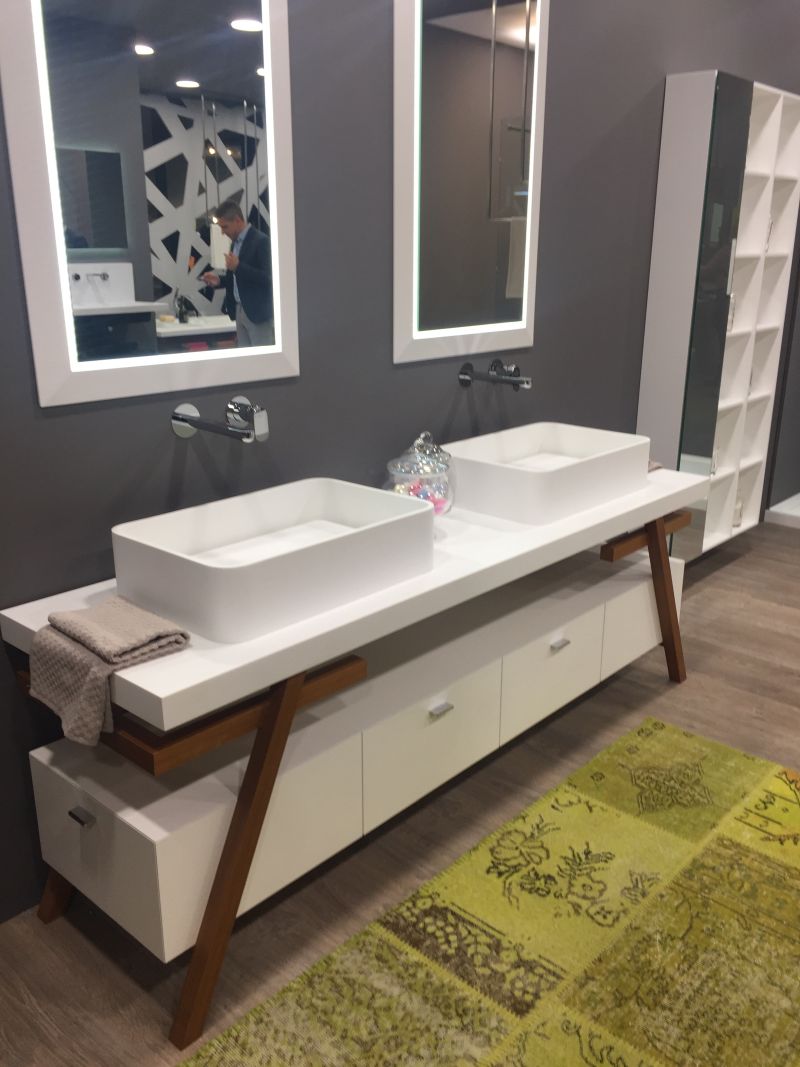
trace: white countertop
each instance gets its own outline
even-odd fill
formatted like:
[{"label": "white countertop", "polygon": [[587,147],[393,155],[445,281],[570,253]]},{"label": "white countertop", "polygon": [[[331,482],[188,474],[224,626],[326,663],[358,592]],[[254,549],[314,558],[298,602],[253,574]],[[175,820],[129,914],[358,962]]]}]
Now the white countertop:
[{"label": "white countertop", "polygon": [[73,315],[77,317],[151,313],[169,313],[169,306],[163,302],[143,301],[128,301],[130,302],[79,306],[73,306]]},{"label": "white countertop", "polygon": [[163,337],[193,335],[235,333],[236,329],[235,322],[227,315],[190,316],[186,323],[174,322],[163,322],[156,320],[156,332],[158,337]]},{"label": "white countertop", "polygon": [[[172,729],[253,694],[284,678],[347,653],[360,646],[569,557],[705,497],[708,478],[659,469],[648,476],[646,488],[558,522],[534,527],[458,510],[436,520],[434,565],[431,571],[292,625],[240,644],[218,644],[193,634],[190,647],[179,653],[117,672],[112,679],[112,700],[158,729]],[[0,611],[0,630],[4,640],[27,653],[36,630],[45,625],[50,612],[84,608],[115,592],[114,579]]]}]

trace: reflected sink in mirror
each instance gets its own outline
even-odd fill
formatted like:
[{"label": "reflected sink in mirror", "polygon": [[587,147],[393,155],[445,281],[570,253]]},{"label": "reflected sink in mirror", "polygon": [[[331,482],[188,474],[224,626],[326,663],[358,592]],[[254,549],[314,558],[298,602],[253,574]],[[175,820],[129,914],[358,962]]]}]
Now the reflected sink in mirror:
[{"label": "reflected sink in mirror", "polygon": [[649,437],[564,424],[543,422],[532,424],[443,445],[452,456],[457,507],[533,525],[553,522],[644,488],[646,484],[650,447]]},{"label": "reflected sink in mirror", "polygon": [[119,525],[111,529],[118,591],[131,601],[212,640],[229,643],[248,640],[347,603],[428,571],[433,563],[433,507],[428,502],[338,480],[317,477]]}]

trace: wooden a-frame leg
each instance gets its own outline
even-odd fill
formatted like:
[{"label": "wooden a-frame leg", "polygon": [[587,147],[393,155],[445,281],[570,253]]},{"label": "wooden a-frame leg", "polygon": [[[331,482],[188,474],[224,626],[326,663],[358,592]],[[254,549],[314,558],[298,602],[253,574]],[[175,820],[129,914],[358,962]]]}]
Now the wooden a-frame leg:
[{"label": "wooden a-frame leg", "polygon": [[274,687],[272,699],[261,720],[214,879],[170,1034],[170,1040],[179,1049],[184,1049],[201,1035],[259,838],[304,681],[302,673]]},{"label": "wooden a-frame leg", "polygon": [[74,886],[55,870],[50,868],[41,900],[37,912],[38,918],[44,923],[50,923],[64,914],[74,893]]},{"label": "wooden a-frame leg", "polygon": [[687,676],[666,539],[665,523],[662,517],[645,525],[646,535],[656,600],[669,677],[674,682],[683,682]]}]

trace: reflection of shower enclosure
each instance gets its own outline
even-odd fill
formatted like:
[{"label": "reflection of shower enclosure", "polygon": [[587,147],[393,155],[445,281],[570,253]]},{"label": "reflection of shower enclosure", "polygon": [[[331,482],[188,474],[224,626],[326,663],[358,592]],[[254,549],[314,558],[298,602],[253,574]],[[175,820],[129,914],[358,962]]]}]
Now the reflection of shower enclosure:
[{"label": "reflection of shower enclosure", "polygon": [[263,110],[205,100],[205,113],[201,100],[143,93],[141,100],[151,256],[156,299],[163,299],[179,293],[188,298],[200,314],[218,314],[225,294],[206,290],[199,276],[210,268],[210,218],[223,201],[237,202],[251,225],[269,232],[269,209],[267,147],[263,126]]},{"label": "reflection of shower enclosure", "polygon": [[525,10],[523,35],[520,113],[516,118],[497,118],[496,107],[497,76],[496,65],[498,37],[497,2],[493,0],[492,7],[491,33],[489,143],[489,188],[488,207],[490,217],[496,221],[513,220],[527,215],[531,124],[532,114],[531,74],[534,57],[534,48],[531,35],[532,0],[525,0]]},{"label": "reflection of shower enclosure", "polygon": [[494,140],[495,150],[492,168],[493,176],[491,187],[491,219],[496,222],[511,221],[527,218],[529,172],[529,152],[525,153],[523,162],[521,155],[522,146],[530,147],[530,111],[523,126],[520,117],[502,118],[497,124],[498,132]]},{"label": "reflection of shower enclosure", "polygon": [[522,315],[526,252],[531,115],[535,62],[534,47],[525,48],[525,40],[534,41],[535,2],[494,5],[488,0],[477,5],[458,0],[426,0],[422,10],[420,95],[419,286],[418,326],[423,330],[519,321]]}]

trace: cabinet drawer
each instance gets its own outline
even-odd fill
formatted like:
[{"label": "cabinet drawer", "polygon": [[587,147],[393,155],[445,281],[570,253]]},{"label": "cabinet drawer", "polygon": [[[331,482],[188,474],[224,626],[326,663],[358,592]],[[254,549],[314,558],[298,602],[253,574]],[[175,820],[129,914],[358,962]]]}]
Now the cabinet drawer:
[{"label": "cabinet drawer", "polygon": [[599,682],[603,631],[604,608],[602,604],[503,657],[501,720],[500,744],[508,741],[591,688]]},{"label": "cabinet drawer", "polygon": [[162,956],[162,935],[155,844],[120,818],[113,808],[99,801],[84,785],[83,777],[67,777],[57,768],[67,742],[59,742],[50,747],[56,758],[49,766],[35,758],[42,750],[32,753],[31,763],[41,850],[45,861],[156,955]]},{"label": "cabinet drawer", "polygon": [[[608,601],[606,607],[601,675],[604,680],[658,645],[662,639],[654,591],[651,576],[648,574],[629,589]],[[682,560],[670,559],[677,608],[680,614],[684,564]]]},{"label": "cabinet drawer", "polygon": [[364,831],[368,832],[498,747],[501,664],[497,661],[363,731]]},{"label": "cabinet drawer", "polygon": [[[63,741],[30,754],[43,857],[54,868],[163,961],[172,959],[194,944],[244,772],[246,757],[216,767],[213,773],[192,778],[182,769],[158,780],[102,747],[88,750]],[[287,766],[279,774],[239,910],[239,915],[362,836],[361,737],[356,734],[304,761],[293,763],[287,748]],[[78,807],[89,815],[91,824],[81,827],[68,813]]]}]

